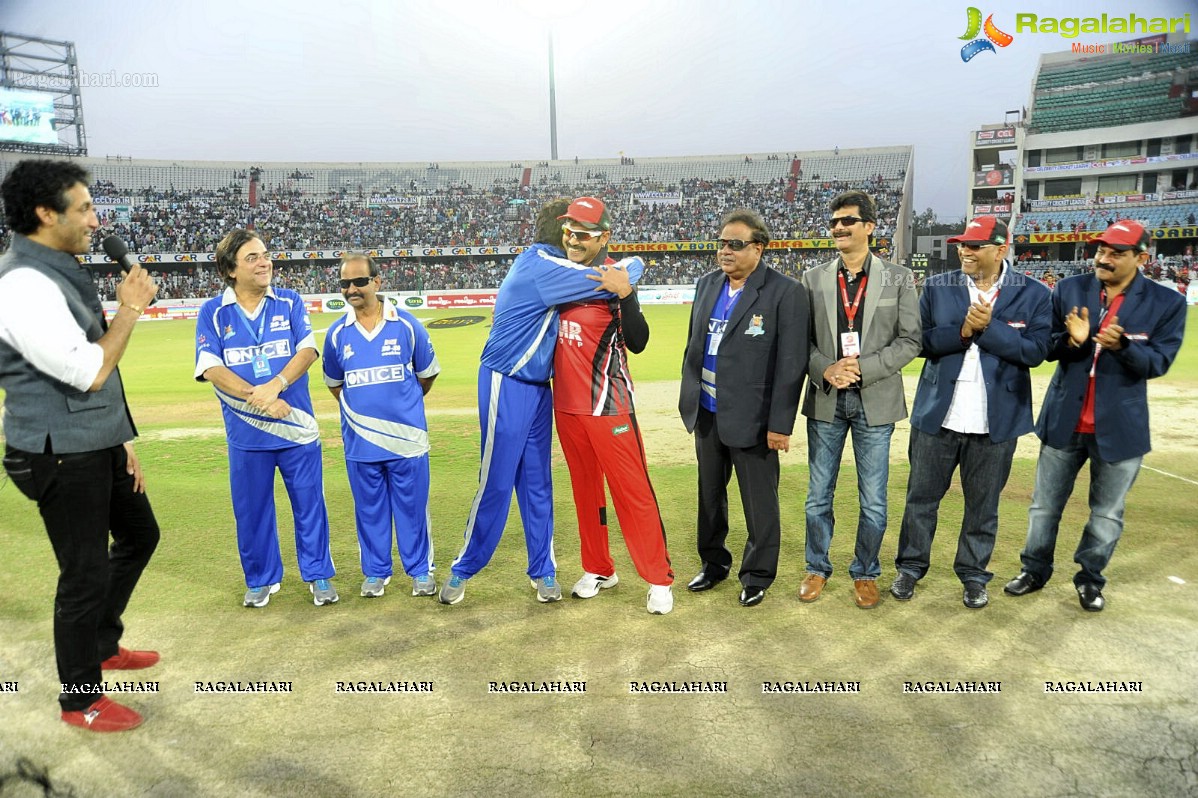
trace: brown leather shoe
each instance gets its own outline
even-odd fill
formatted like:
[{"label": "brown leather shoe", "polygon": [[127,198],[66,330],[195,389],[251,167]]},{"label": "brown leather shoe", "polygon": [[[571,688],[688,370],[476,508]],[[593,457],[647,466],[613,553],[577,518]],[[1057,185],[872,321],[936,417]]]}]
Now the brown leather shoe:
[{"label": "brown leather shoe", "polygon": [[854,580],[854,598],[857,606],[863,609],[868,609],[876,607],[880,600],[879,594],[875,580]]},{"label": "brown leather shoe", "polygon": [[826,583],[827,579],[821,575],[812,573],[808,573],[802,582],[799,594],[800,600],[804,602],[813,602],[819,598]]}]

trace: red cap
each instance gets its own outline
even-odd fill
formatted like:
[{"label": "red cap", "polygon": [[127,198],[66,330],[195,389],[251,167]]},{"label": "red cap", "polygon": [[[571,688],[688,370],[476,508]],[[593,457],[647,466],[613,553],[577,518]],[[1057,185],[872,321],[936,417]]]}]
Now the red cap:
[{"label": "red cap", "polygon": [[947,238],[947,243],[972,245],[991,244],[1003,245],[1007,243],[1009,236],[1007,224],[995,216],[979,216],[968,223],[964,231],[960,235]]},{"label": "red cap", "polygon": [[1133,249],[1139,252],[1147,252],[1151,237],[1149,233],[1139,222],[1124,219],[1117,221],[1108,227],[1107,230],[1093,240],[1106,245],[1119,251],[1124,251]]},{"label": "red cap", "polygon": [[576,222],[587,229],[601,229],[606,230],[610,229],[610,218],[606,210],[605,204],[597,198],[584,196],[573,200],[566,213],[558,217],[559,220],[570,220]]}]

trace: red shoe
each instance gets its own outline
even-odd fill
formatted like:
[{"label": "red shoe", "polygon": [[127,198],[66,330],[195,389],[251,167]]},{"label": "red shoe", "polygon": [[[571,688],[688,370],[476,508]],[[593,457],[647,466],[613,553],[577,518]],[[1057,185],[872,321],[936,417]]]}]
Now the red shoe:
[{"label": "red shoe", "polygon": [[160,658],[158,652],[152,651],[133,651],[120,647],[117,654],[105,660],[101,663],[102,670],[134,670],[148,668],[158,663]]},{"label": "red shoe", "polygon": [[110,700],[107,696],[103,696],[86,710],[78,711],[62,712],[62,720],[68,724],[97,732],[116,732],[130,730],[140,725],[143,720],[142,716],[133,710]]}]

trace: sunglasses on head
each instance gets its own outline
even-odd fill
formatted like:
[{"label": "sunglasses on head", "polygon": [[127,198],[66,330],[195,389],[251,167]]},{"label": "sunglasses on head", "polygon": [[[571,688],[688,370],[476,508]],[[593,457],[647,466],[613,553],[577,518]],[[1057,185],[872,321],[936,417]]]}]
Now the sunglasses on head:
[{"label": "sunglasses on head", "polygon": [[726,247],[735,252],[741,251],[747,246],[754,243],[760,243],[753,240],[727,239],[720,238],[716,240],[717,249],[722,249]]},{"label": "sunglasses on head", "polygon": [[861,218],[856,216],[843,216],[841,217],[832,217],[827,220],[829,228],[833,229],[839,225],[842,225],[848,227],[867,220]]},{"label": "sunglasses on head", "polygon": [[592,240],[601,237],[605,231],[599,230],[580,230],[564,225],[562,227],[563,234],[568,237],[573,237],[584,242]]},{"label": "sunglasses on head", "polygon": [[348,279],[340,279],[339,282],[341,289],[347,289],[352,285],[359,288],[364,287],[370,283],[374,278],[367,276]]}]

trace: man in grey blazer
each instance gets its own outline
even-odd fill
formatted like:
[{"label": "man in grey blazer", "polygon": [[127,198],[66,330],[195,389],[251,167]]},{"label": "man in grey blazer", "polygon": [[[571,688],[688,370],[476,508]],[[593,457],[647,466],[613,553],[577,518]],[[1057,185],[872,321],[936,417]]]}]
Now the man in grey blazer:
[{"label": "man in grey blazer", "polygon": [[828,553],[834,530],[833,498],[847,434],[852,433],[860,509],[854,558],[849,567],[857,607],[874,608],[880,601],[876,581],[880,573],[879,552],[886,527],[890,441],[895,422],[907,417],[901,369],[919,354],[921,343],[920,316],[913,275],[909,270],[872,255],[868,243],[876,225],[876,207],[872,197],[862,191],[848,191],[831,202],[830,230],[840,254],[837,259],[806,271],[801,279],[811,301],[812,341],[807,371],[809,380],[801,412],[808,420],[809,487],[806,502],[806,574],[799,597],[807,603],[818,599],[833,569]]},{"label": "man in grey blazer", "polygon": [[781,531],[779,500],[779,451],[788,451],[808,356],[809,307],[805,292],[797,282],[760,263],[771,236],[760,215],[745,209],[731,211],[722,222],[717,254],[718,269],[698,280],[682,370],[679,410],[687,430],[694,433],[698,470],[698,508],[697,541],[703,570],[687,585],[692,592],[709,590],[728,576],[733,558],[725,543],[728,532],[727,485],[735,469],[745,514],[748,537],[739,572],[741,606],[759,605],[776,575]]}]

